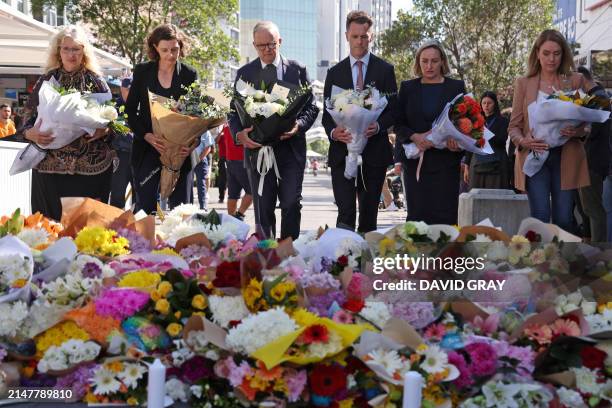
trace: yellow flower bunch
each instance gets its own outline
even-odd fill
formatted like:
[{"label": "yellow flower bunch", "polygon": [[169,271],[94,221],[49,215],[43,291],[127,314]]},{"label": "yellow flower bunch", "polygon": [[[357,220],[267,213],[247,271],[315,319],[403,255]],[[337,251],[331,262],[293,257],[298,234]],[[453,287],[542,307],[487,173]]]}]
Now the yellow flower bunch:
[{"label": "yellow flower bunch", "polygon": [[294,282],[290,281],[284,281],[286,282],[281,282],[274,286],[270,291],[270,296],[276,301],[280,302],[284,300],[288,296],[295,296],[295,301],[297,301],[297,295],[291,295],[291,293],[296,291],[296,286]]},{"label": "yellow flower bunch", "polygon": [[112,257],[129,253],[129,242],[126,238],[118,236],[116,231],[100,227],[84,227],[77,235],[74,241],[79,251],[87,254],[101,256],[108,256]]},{"label": "yellow flower bunch", "polygon": [[153,254],[160,254],[179,257],[181,255],[171,248],[162,248],[164,249],[154,250],[150,252]]},{"label": "yellow flower bunch", "polygon": [[90,337],[86,331],[77,326],[76,322],[70,321],[65,321],[56,325],[35,337],[36,351],[37,349],[36,358],[41,359],[47,349],[52,346],[58,346],[71,339],[76,339],[86,341],[90,339]]},{"label": "yellow flower bunch", "polygon": [[263,292],[263,287],[262,282],[254,278],[252,278],[248,285],[242,291],[243,296],[248,309],[252,312],[257,311],[263,308],[263,304],[258,301],[262,300]]},{"label": "yellow flower bunch", "polygon": [[148,291],[150,293],[160,283],[161,279],[160,274],[148,271],[149,270],[138,270],[127,274],[122,277],[118,284],[119,287],[141,288]]}]

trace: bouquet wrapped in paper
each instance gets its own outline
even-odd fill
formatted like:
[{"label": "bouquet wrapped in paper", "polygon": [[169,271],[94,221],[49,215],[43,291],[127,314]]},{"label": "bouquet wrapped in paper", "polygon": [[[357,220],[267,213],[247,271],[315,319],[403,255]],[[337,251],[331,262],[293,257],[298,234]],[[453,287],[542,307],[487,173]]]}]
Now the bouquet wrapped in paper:
[{"label": "bouquet wrapped in paper", "polygon": [[[493,150],[488,141],[495,135],[485,127],[485,119],[483,115],[479,103],[469,94],[458,94],[451,102],[447,103],[443,111],[436,119],[433,124],[431,133],[425,138],[432,143],[435,148],[442,149],[446,148],[446,141],[449,139],[455,140],[460,147],[465,150],[477,154],[492,154]],[[408,159],[414,159],[422,155],[415,143],[403,144],[405,154]],[[417,179],[420,174],[417,170]]]},{"label": "bouquet wrapped in paper", "polygon": [[[533,137],[541,140],[551,148],[561,146],[570,139],[561,135],[560,130],[567,126],[577,126],[584,122],[595,123],[603,123],[610,117],[610,100],[599,96],[581,96],[579,91],[569,93],[556,92],[548,96],[541,91],[537,100],[528,106],[528,113]],[[545,151],[541,153],[530,152],[527,157],[523,166],[524,173],[530,177],[536,174],[542,167],[548,156],[549,152]]]},{"label": "bouquet wrapped in paper", "polygon": [[376,88],[369,86],[362,91],[349,89],[345,90],[333,85],[331,92],[331,97],[326,102],[326,109],[332,117],[337,125],[345,127],[349,130],[352,136],[352,141],[347,144],[348,153],[345,164],[344,175],[348,180],[357,176],[357,168],[360,163],[361,158],[361,154],[365,148],[368,140],[365,135],[366,130],[369,124],[376,121],[386,107],[388,102],[386,97],[382,95]]},{"label": "bouquet wrapped in paper", "polygon": [[118,131],[123,131],[125,127],[118,121],[118,113],[114,106],[108,103],[112,96],[110,92],[104,93],[88,93],[63,89],[53,76],[50,80],[44,81],[39,91],[39,104],[37,108],[37,118],[36,125],[40,124],[40,132],[50,132],[55,138],[50,144],[43,146],[30,144],[19,152],[12,165],[9,174],[14,175],[33,168],[44,159],[47,150],[59,149],[69,144],[85,134],[93,135],[96,129],[116,125]]},{"label": "bouquet wrapped in paper", "polygon": [[280,135],[292,129],[299,114],[314,99],[310,87],[302,87],[282,81],[278,81],[269,92],[262,90],[257,90],[254,86],[239,79],[236,84],[233,94],[234,108],[243,127],[254,127],[249,135],[250,139],[262,145],[257,154],[257,170],[261,176],[257,194],[262,195],[265,174],[274,169],[277,178],[280,179],[272,146],[280,141]]},{"label": "bouquet wrapped in paper", "polygon": [[213,98],[205,94],[199,82],[194,82],[177,102],[149,93],[150,107],[153,133],[163,138],[166,149],[160,156],[162,167],[160,185],[160,194],[162,198],[168,198],[174,190],[180,174],[180,170],[186,158],[180,155],[181,147],[195,148],[199,143],[199,137],[207,130],[220,125],[225,121],[225,109],[218,105]]}]

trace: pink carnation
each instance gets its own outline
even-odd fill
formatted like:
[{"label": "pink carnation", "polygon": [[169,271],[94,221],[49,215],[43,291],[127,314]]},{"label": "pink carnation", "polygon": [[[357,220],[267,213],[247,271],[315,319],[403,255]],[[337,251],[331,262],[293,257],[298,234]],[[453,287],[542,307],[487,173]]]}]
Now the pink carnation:
[{"label": "pink carnation", "polygon": [[283,375],[285,383],[287,387],[288,394],[288,398],[289,402],[295,402],[299,400],[299,398],[303,391],[307,381],[307,377],[306,370],[297,370],[290,368],[286,368]]},{"label": "pink carnation", "polygon": [[347,287],[347,294],[348,298],[359,299],[365,299],[371,293],[372,289],[372,285],[370,279],[366,276],[360,273],[353,273],[352,277]]},{"label": "pink carnation", "polygon": [[110,316],[118,320],[123,320],[139,312],[149,301],[149,293],[131,289],[116,289],[114,290],[109,290],[101,294],[95,301],[96,313],[105,317]]},{"label": "pink carnation", "polygon": [[473,374],[480,377],[494,374],[497,367],[497,354],[491,345],[484,343],[472,343],[465,347],[466,352],[468,353],[471,361],[470,367]]}]

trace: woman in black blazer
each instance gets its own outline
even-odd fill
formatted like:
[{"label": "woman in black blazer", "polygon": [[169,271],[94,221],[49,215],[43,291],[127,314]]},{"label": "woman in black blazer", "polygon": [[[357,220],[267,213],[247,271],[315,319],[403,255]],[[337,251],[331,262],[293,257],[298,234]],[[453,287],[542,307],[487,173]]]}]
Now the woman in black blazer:
[{"label": "woman in black blazer", "polygon": [[470,167],[464,169],[464,181],[471,188],[506,189],[510,189],[510,173],[509,160],[506,148],[506,144],[508,137],[508,130],[509,120],[502,116],[496,94],[490,91],[486,91],[481,97],[480,104],[486,119],[486,127],[496,135],[488,141],[495,153],[488,155],[482,155],[466,153],[465,163]]},{"label": "woman in black blazer", "polygon": [[[150,214],[156,210],[161,170],[160,154],[165,150],[164,140],[152,132],[148,92],[176,100],[187,91],[183,89],[198,79],[196,71],[178,60],[179,56],[184,57],[187,48],[186,38],[174,25],[164,24],[155,28],[147,38],[148,53],[150,61],[135,66],[132,83],[126,105],[126,112],[128,116],[128,122],[134,134],[132,154],[132,162],[136,200],[136,210],[141,209]],[[185,160],[175,189],[168,201],[170,208],[180,204],[192,202],[193,178],[190,160]],[[184,148],[180,153],[186,157],[190,155],[192,149]]]},{"label": "woman in black blazer", "polygon": [[[455,80],[444,76],[450,72],[446,55],[438,41],[430,41],[424,43],[417,52],[413,70],[417,78],[402,82],[399,93],[398,115],[396,130],[396,162],[402,162],[402,173],[408,210],[407,221],[423,221],[429,224],[456,224],[457,220],[460,173],[460,164],[463,154],[453,140],[448,140],[446,149],[435,149],[426,138],[432,128],[432,124],[442,111],[447,103],[460,93],[465,93],[464,81]],[[418,182],[416,176],[419,159],[407,159],[401,145],[414,142],[424,154]]]}]

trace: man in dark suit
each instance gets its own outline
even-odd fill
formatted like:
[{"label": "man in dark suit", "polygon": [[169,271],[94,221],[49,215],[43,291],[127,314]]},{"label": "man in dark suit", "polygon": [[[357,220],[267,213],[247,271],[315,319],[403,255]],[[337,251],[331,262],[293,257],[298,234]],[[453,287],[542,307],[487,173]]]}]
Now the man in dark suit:
[{"label": "man in dark suit", "polygon": [[338,208],[337,227],[354,230],[356,222],[356,196],[359,202],[359,224],[358,231],[363,233],[375,230],[377,226],[378,206],[387,167],[393,163],[392,150],[389,140],[387,130],[394,122],[395,96],[397,89],[394,67],[390,64],[369,52],[369,46],[372,41],[372,18],[363,11],[353,11],[348,14],[346,21],[346,37],[350,47],[350,55],[328,71],[324,88],[324,99],[331,97],[332,86],[335,85],[343,89],[363,89],[370,84],[388,97],[388,105],[376,122],[370,124],[366,131],[367,144],[362,154],[362,164],[359,168],[357,178],[349,179],[344,177],[345,160],[347,153],[347,143],[351,142],[352,136],[346,128],[338,127],[326,110],[323,115],[322,122],[330,141],[328,164],[331,168],[332,182],[334,197]]},{"label": "man in dark suit", "polygon": [[[290,237],[297,239],[300,233],[301,209],[300,201],[304,171],[306,164],[306,146],[305,133],[315,121],[319,110],[314,104],[309,104],[300,113],[293,128],[280,136],[281,141],[273,146],[275,157],[281,179],[277,179],[275,172],[271,169],[265,176],[262,195],[257,194],[260,177],[256,164],[258,149],[263,146],[248,138],[252,127],[244,129],[233,109],[228,118],[230,129],[237,143],[245,146],[245,164],[253,193],[256,227],[258,233],[269,238],[276,238],[276,223],[275,210],[277,198],[280,202],[281,212],[281,240]],[[253,32],[254,44],[259,57],[237,70],[236,81],[240,79],[257,87],[263,82],[269,90],[270,84],[278,80],[302,86],[310,83],[306,68],[296,61],[283,58],[279,51],[282,40],[277,26],[271,22],[260,22],[255,25]]]}]

